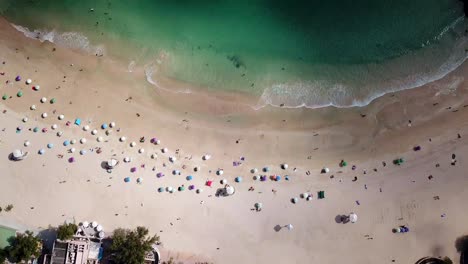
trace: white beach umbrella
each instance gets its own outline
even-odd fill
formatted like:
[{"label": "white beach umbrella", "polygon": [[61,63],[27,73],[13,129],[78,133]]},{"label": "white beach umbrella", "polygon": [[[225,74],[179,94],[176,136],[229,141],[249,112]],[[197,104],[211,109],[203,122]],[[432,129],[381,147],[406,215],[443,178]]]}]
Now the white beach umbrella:
[{"label": "white beach umbrella", "polygon": [[203,189],[197,189],[196,192],[197,193],[199,194],[203,192]]},{"label": "white beach umbrella", "polygon": [[100,238],[104,238],[105,234],[105,233],[101,231],[101,232],[98,233],[98,237]]},{"label": "white beach umbrella", "polygon": [[235,191],[234,187],[229,185],[230,186],[228,186],[225,188],[227,196],[228,195],[233,195]]},{"label": "white beach umbrella", "polygon": [[64,134],[63,133],[62,131],[58,131],[57,134],[58,137],[60,137]]},{"label": "white beach umbrella", "polygon": [[252,170],[251,168],[251,173],[253,173],[253,174],[258,172],[258,169],[257,168],[253,168]]},{"label": "white beach umbrella", "polygon": [[282,166],[282,170],[283,168],[284,170],[288,169],[288,164],[282,164],[281,168]]},{"label": "white beach umbrella", "polygon": [[115,159],[111,159],[107,161],[107,165],[109,168],[113,168],[117,165],[118,161]]},{"label": "white beach umbrella", "polygon": [[352,213],[349,214],[349,219],[351,223],[356,223],[358,219],[358,218],[357,214],[356,214],[352,212]]},{"label": "white beach umbrella", "polygon": [[43,118],[47,118],[48,114],[44,112],[45,113],[42,113],[41,117]]},{"label": "white beach umbrella", "polygon": [[24,143],[25,148],[26,147],[30,145],[30,141],[26,140]]},{"label": "white beach umbrella", "polygon": [[102,225],[97,225],[96,227],[96,231],[101,232],[103,229]]},{"label": "white beach umbrella", "polygon": [[80,149],[80,154],[83,155],[84,155],[88,152],[84,149],[82,149],[81,151]]},{"label": "white beach umbrella", "polygon": [[71,144],[75,144],[76,143],[76,139],[72,139],[70,142]]},{"label": "white beach umbrella", "polygon": [[158,157],[157,154],[153,153],[151,156],[152,159],[156,159]]},{"label": "white beach umbrella", "polygon": [[27,79],[26,81],[26,85],[27,83],[28,85],[32,83],[32,80],[31,79]]},{"label": "white beach umbrella", "polygon": [[73,153],[77,150],[75,148],[71,148],[70,151],[70,153]]},{"label": "white beach umbrella", "polygon": [[126,140],[126,138],[127,137],[124,136],[120,137],[120,141],[123,142],[127,141]]},{"label": "white beach umbrella", "polygon": [[144,148],[141,148],[137,151],[141,154],[145,152]]},{"label": "white beach umbrella", "polygon": [[263,204],[259,202],[258,202],[254,204],[255,209],[258,211],[262,209],[263,208]]},{"label": "white beach umbrella", "polygon": [[60,120],[63,120],[64,119],[64,115],[62,114],[58,116],[59,121]]},{"label": "white beach umbrella", "polygon": [[35,106],[34,104],[30,106],[30,110],[36,110],[36,104]]},{"label": "white beach umbrella", "polygon": [[219,182],[224,185],[225,184],[227,183],[227,180],[225,179],[223,179]]},{"label": "white beach umbrella", "polygon": [[173,187],[170,186],[166,188],[167,193],[168,192],[172,192],[173,191]]},{"label": "white beach umbrella", "polygon": [[85,228],[89,227],[89,222],[88,221],[84,221],[83,223],[82,221],[82,226]]},{"label": "white beach umbrella", "polygon": [[91,131],[92,136],[93,135],[96,135],[98,131],[95,129]]},{"label": "white beach umbrella", "polygon": [[29,120],[27,119],[29,118],[25,117],[21,120],[25,123]]},{"label": "white beach umbrella", "polygon": [[292,224],[289,224],[285,226],[289,229],[287,230],[292,230],[294,228]]},{"label": "white beach umbrella", "polygon": [[302,193],[301,196],[301,197],[305,199],[309,197],[309,195],[306,191],[306,193]]},{"label": "white beach umbrella", "polygon": [[259,181],[259,176],[255,175],[254,177],[253,175],[253,180],[257,181],[258,179]]},{"label": "white beach umbrella", "polygon": [[211,157],[211,155],[207,155],[209,154],[205,155],[201,158],[204,160],[209,160]]},{"label": "white beach umbrella", "polygon": [[171,162],[175,162],[176,160],[176,158],[171,156],[170,158],[169,156],[169,161]]},{"label": "white beach umbrella", "polygon": [[155,143],[156,145],[160,145],[161,143],[161,141],[160,140],[156,140]]},{"label": "white beach umbrella", "polygon": [[98,224],[96,221],[93,221],[91,224],[92,227],[95,228],[99,225]]},{"label": "white beach umbrella", "polygon": [[87,141],[87,139],[85,138],[81,138],[80,141],[81,144],[85,144]]},{"label": "white beach umbrella", "polygon": [[47,98],[46,97],[42,97],[40,101],[41,103],[45,103],[47,100]]},{"label": "white beach umbrella", "polygon": [[295,203],[299,202],[298,201],[298,199],[299,198],[296,197],[292,198],[292,202]]},{"label": "white beach umbrella", "polygon": [[135,147],[136,146],[136,142],[131,142],[130,145],[130,147]]},{"label": "white beach umbrella", "polygon": [[224,173],[224,171],[223,170],[219,170],[215,173],[217,173],[217,175],[223,175]]},{"label": "white beach umbrella", "polygon": [[168,149],[167,148],[163,148],[161,151],[163,152],[161,153],[167,153],[168,151]]},{"label": "white beach umbrella", "polygon": [[322,170],[322,172],[327,173],[331,170],[330,169],[326,167],[325,166]]},{"label": "white beach umbrella", "polygon": [[115,127],[116,123],[115,125],[115,122],[110,122],[109,126],[112,128]]},{"label": "white beach umbrella", "polygon": [[143,178],[137,178],[137,183],[142,183],[143,182]]},{"label": "white beach umbrella", "polygon": [[124,159],[123,159],[125,163],[129,163],[131,161],[130,157],[124,157]]},{"label": "white beach umbrella", "polygon": [[84,131],[88,131],[90,129],[89,125],[85,125],[83,128]]},{"label": "white beach umbrella", "polygon": [[102,136],[98,136],[100,137],[97,137],[97,141],[100,142],[102,142],[104,140]]},{"label": "white beach umbrella", "polygon": [[58,125],[56,124],[54,124],[50,127],[54,130],[58,128]]}]

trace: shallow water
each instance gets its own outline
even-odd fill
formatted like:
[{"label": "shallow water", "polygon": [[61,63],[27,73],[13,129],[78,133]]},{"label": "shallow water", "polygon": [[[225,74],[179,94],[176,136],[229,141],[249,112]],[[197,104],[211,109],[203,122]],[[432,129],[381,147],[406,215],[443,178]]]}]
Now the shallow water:
[{"label": "shallow water", "polygon": [[[410,88],[441,77],[461,63],[466,57],[464,32],[466,25],[461,4],[458,0],[414,0],[410,1],[332,0],[328,1],[308,0],[235,0],[179,0],[99,1],[43,0],[39,1],[21,0],[2,0],[0,6],[1,13],[14,24],[42,31],[40,37],[76,49],[80,48],[95,54],[110,54],[128,60],[129,65],[146,65],[148,76],[157,71],[173,78],[215,90],[242,91],[260,97],[258,107],[269,104],[293,107],[298,106],[318,107],[329,105],[343,106],[364,105],[374,98],[387,92]],[[38,34],[25,31],[33,38]]]}]

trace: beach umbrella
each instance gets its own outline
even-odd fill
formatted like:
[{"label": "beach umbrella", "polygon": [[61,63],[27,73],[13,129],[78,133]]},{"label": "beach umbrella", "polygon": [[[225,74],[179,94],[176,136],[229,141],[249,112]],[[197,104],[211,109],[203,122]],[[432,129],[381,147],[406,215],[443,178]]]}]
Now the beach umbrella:
[{"label": "beach umbrella", "polygon": [[39,91],[40,90],[40,86],[38,85],[34,86],[33,85],[33,89],[36,91]]},{"label": "beach umbrella", "polygon": [[219,170],[215,173],[218,175],[223,175],[224,171],[222,169],[220,170]]},{"label": "beach umbrella", "polygon": [[224,184],[223,185],[227,183],[227,180],[226,179],[222,179],[220,182],[220,184]]},{"label": "beach umbrella", "polygon": [[289,224],[285,226],[289,229],[287,230],[292,230],[294,228],[292,224]]},{"label": "beach umbrella", "polygon": [[343,160],[340,162],[340,167],[346,167],[347,166],[347,162]]},{"label": "beach umbrella", "polygon": [[47,98],[46,97],[42,97],[40,100],[41,103],[45,103],[47,100]]},{"label": "beach umbrella", "polygon": [[137,151],[141,154],[145,152],[144,148],[141,148]]},{"label": "beach umbrella", "polygon": [[194,167],[194,171],[196,172],[200,171],[200,167],[199,166],[195,166],[197,167]]},{"label": "beach umbrella", "polygon": [[253,175],[253,180],[257,181],[258,179],[259,181],[259,176],[255,175],[254,177]]},{"label": "beach umbrella", "polygon": [[211,155],[205,155],[201,158],[204,160],[209,160],[211,157]]},{"label": "beach umbrella", "polygon": [[32,83],[32,80],[31,79],[27,79],[26,81],[26,85],[27,83],[28,85]]},{"label": "beach umbrella", "polygon": [[195,185],[189,185],[188,189],[191,190],[195,189]]},{"label": "beach umbrella", "polygon": [[101,232],[102,232],[103,228],[101,225],[97,225],[96,230],[96,231]]},{"label": "beach umbrella", "polygon": [[84,149],[82,149],[81,151],[80,149],[80,154],[83,155],[84,155],[88,152]]},{"label": "beach umbrella", "polygon": [[266,181],[267,180],[267,176],[265,175],[261,176],[260,177],[260,181]]},{"label": "beach umbrella", "polygon": [[36,105],[31,105],[30,108],[30,110],[36,110]]},{"label": "beach umbrella", "polygon": [[47,148],[51,149],[51,147],[52,149],[54,145],[52,143],[48,143],[47,146]]},{"label": "beach umbrella", "polygon": [[96,135],[97,134],[97,130],[95,129],[91,131],[92,136],[93,135]]},{"label": "beach umbrella", "polygon": [[97,137],[97,141],[100,142],[102,142],[104,140],[102,136],[98,136],[100,137]]},{"label": "beach umbrella", "polygon": [[120,141],[123,142],[127,141],[126,140],[126,138],[127,137],[124,136],[120,137]]},{"label": "beach umbrella", "polygon": [[303,198],[308,198],[309,196],[309,194],[307,193],[302,193],[301,196]]},{"label": "beach umbrella", "polygon": [[107,167],[112,169],[113,168],[118,164],[118,161],[115,159],[111,159],[107,161]]},{"label": "beach umbrella", "polygon": [[7,100],[8,97],[5,93],[2,97],[3,100]]},{"label": "beach umbrella", "polygon": [[238,176],[240,177],[236,177],[235,180],[235,181],[239,183],[240,182],[242,181],[242,177]]},{"label": "beach umbrella", "polygon": [[254,208],[258,211],[259,211],[263,208],[263,204],[258,202],[254,204]]},{"label": "beach umbrella", "polygon": [[30,141],[25,141],[24,144],[25,148],[26,147],[30,145]]},{"label": "beach umbrella", "polygon": [[53,97],[50,101],[51,104],[54,104],[56,101],[55,97],[54,99]]},{"label": "beach umbrella", "polygon": [[83,223],[82,221],[82,226],[85,228],[89,227],[89,222],[85,221]]},{"label": "beach umbrella", "polygon": [[235,192],[235,190],[233,186],[228,185],[225,187],[225,191],[227,195],[233,195]]},{"label": "beach umbrella", "polygon": [[89,125],[85,125],[83,128],[84,131],[88,131],[90,129]]},{"label": "beach umbrella", "polygon": [[23,152],[21,150],[15,149],[12,153],[13,158],[16,160],[21,159],[23,156]]},{"label": "beach umbrella", "polygon": [[44,149],[40,149],[38,152],[38,154],[42,155],[46,152],[45,151]]},{"label": "beach umbrella", "polygon": [[164,153],[168,152],[168,149],[167,148],[163,148],[162,150],[161,148],[162,153]]},{"label": "beach umbrella", "polygon": [[72,139],[70,142],[71,144],[75,144],[76,143],[76,139]]},{"label": "beach umbrella", "polygon": [[59,137],[60,137],[64,134],[63,133],[62,131],[58,131],[56,135]]},{"label": "beach umbrella", "polygon": [[189,175],[186,177],[186,181],[187,180],[189,181],[193,179],[193,176]]},{"label": "beach umbrella", "polygon": [[47,128],[43,128],[41,131],[44,133],[48,131]]},{"label": "beach umbrella", "polygon": [[256,168],[254,168],[249,171],[252,173],[257,173],[258,171],[258,169]]},{"label": "beach umbrella", "polygon": [[115,125],[115,122],[110,122],[109,126],[112,128],[115,127],[116,123]]},{"label": "beach umbrella", "polygon": [[126,163],[127,163],[131,161],[130,157],[126,157],[122,160]]},{"label": "beach umbrella", "polygon": [[180,186],[179,188],[178,186],[178,191],[184,191],[185,189],[185,187],[184,186]]},{"label": "beach umbrella", "polygon": [[64,115],[62,114],[58,116],[59,121],[60,120],[63,120],[64,119]]},{"label": "beach umbrella", "polygon": [[281,180],[281,176],[280,175],[276,175],[275,179],[276,181],[280,181]]},{"label": "beach umbrella", "polygon": [[291,202],[295,204],[298,202],[298,198],[296,197],[295,197],[291,199]]},{"label": "beach umbrella", "polygon": [[161,172],[160,172],[155,175],[159,178],[164,176],[165,175]]},{"label": "beach umbrella", "polygon": [[137,178],[137,183],[142,183],[143,181],[143,179],[141,178]]},{"label": "beach umbrella", "polygon": [[103,129],[107,129],[108,125],[106,124],[102,124],[101,127]]},{"label": "beach umbrella", "polygon": [[133,167],[129,170],[133,173],[137,171],[137,168],[135,167]]},{"label": "beach umbrella", "polygon": [[76,149],[75,148],[71,148],[70,151],[70,153],[74,153]]},{"label": "beach umbrella", "polygon": [[349,218],[351,223],[353,223],[357,222],[358,216],[357,218],[357,214],[356,214],[352,212],[352,213],[349,214]]},{"label": "beach umbrella", "polygon": [[73,163],[75,161],[74,157],[71,157],[68,159],[69,163]]},{"label": "beach umbrella", "polygon": [[205,184],[207,184],[205,185],[211,187],[213,182],[214,181],[209,180],[208,181],[207,180]]},{"label": "beach umbrella", "polygon": [[270,171],[269,167],[264,167],[263,170],[263,172],[269,172]]},{"label": "beach umbrella", "polygon": [[282,164],[281,168],[282,166],[282,170],[283,168],[284,170],[288,169],[288,164]]},{"label": "beach umbrella", "polygon": [[166,190],[162,187],[159,187],[158,190],[158,192],[162,193],[163,192]]},{"label": "beach umbrella", "polygon": [[173,192],[173,187],[170,186],[166,188],[166,191],[169,192]]},{"label": "beach umbrella", "polygon": [[22,97],[23,96],[23,92],[22,91],[18,91],[17,93],[17,97]]},{"label": "beach umbrella", "polygon": [[18,133],[22,131],[22,127],[20,126],[19,125],[16,129],[16,133]]},{"label": "beach umbrella", "polygon": [[47,118],[48,114],[44,112],[45,113],[42,113],[41,117],[43,118]]},{"label": "beach umbrella", "polygon": [[85,144],[87,141],[87,139],[85,138],[81,138],[80,141],[81,144]]},{"label": "beach umbrella", "polygon": [[325,167],[321,170],[321,173],[327,173],[331,170],[329,168]]},{"label": "beach umbrella", "polygon": [[96,221],[93,221],[91,224],[92,227],[95,228],[99,225],[98,224]]},{"label": "beach umbrella", "polygon": [[312,200],[312,196],[308,196],[306,199],[307,201],[311,201]]},{"label": "beach umbrella", "polygon": [[27,119],[29,118],[25,117],[21,120],[25,123],[29,120]]},{"label": "beach umbrella", "polygon": [[129,177],[125,177],[124,179],[125,180],[123,181],[127,183],[131,181],[131,178]]},{"label": "beach umbrella", "polygon": [[58,125],[56,124],[54,124],[50,127],[54,130],[58,128]]},{"label": "beach umbrella", "polygon": [[158,157],[157,154],[153,153],[151,156],[151,159],[156,159]]},{"label": "beach umbrella", "polygon": [[199,194],[203,192],[203,189],[197,189],[196,192],[197,193]]},{"label": "beach umbrella", "polygon": [[[106,130],[105,133],[108,137],[113,131],[114,130]],[[124,140],[125,142],[125,138],[124,136]],[[122,142],[123,142],[123,141],[122,140]]]},{"label": "beach umbrella", "polygon": [[131,142],[130,145],[130,147],[132,147],[136,146],[136,142]]},{"label": "beach umbrella", "polygon": [[105,233],[101,231],[101,232],[98,233],[98,237],[100,238],[104,238],[105,237]]},{"label": "beach umbrella", "polygon": [[169,161],[171,162],[175,162],[176,160],[176,158],[171,156],[170,158],[169,156]]}]

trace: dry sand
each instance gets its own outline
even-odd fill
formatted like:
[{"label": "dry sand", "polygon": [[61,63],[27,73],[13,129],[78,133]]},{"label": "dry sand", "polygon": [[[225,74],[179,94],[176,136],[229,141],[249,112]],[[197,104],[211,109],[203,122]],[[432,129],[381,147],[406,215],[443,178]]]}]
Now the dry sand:
[{"label": "dry sand", "polygon": [[[468,91],[464,77],[468,71],[467,63],[443,79],[420,88],[387,95],[362,108],[286,109],[264,108],[256,112],[250,107],[255,101],[243,95],[206,94],[201,91],[185,95],[162,91],[145,81],[143,69],[137,67],[131,74],[124,64],[106,57],[96,57],[27,39],[2,19],[0,26],[0,60],[7,62],[0,66],[1,93],[13,97],[0,103],[0,206],[14,204],[13,212],[0,212],[0,222],[21,229],[40,229],[70,221],[96,220],[109,231],[117,227],[147,226],[163,240],[163,260],[173,257],[186,263],[208,260],[217,263],[337,263],[344,260],[348,263],[412,263],[424,256],[447,256],[458,259],[454,241],[468,232],[464,202],[468,197],[466,176],[468,145],[468,107],[464,107]],[[249,169],[271,167],[268,174],[289,175],[290,180],[255,182]],[[205,190],[200,194],[188,190],[171,194],[157,192],[157,188],[192,184]],[[233,197],[215,197],[216,190],[222,186],[218,181],[224,178],[237,188]],[[29,158],[20,162],[8,161],[8,153],[18,148],[31,152]],[[355,211],[360,218],[356,224],[340,224],[335,221],[337,216]],[[100,164],[112,157],[119,159],[121,164],[109,175]],[[88,143],[64,147],[62,141],[87,137]],[[109,137],[99,125],[113,121],[118,125]],[[313,200],[300,199],[296,205],[289,200],[305,192],[313,193]],[[392,234],[392,228],[406,224],[411,232],[404,234]],[[80,129],[86,124],[99,130],[96,137]],[[42,96],[58,99],[55,104],[39,103]],[[81,127],[64,124],[80,117],[83,122]],[[401,166],[392,165],[392,159],[402,157],[407,161]],[[49,128],[47,133],[28,131],[35,126]],[[260,213],[252,210],[257,201],[265,206]],[[321,190],[326,191],[326,198],[318,201],[316,193]],[[156,146],[148,141],[153,137],[160,139],[162,145]],[[170,80],[160,80],[165,86],[180,85]],[[231,163],[245,157],[242,166],[234,167]],[[292,223],[294,230],[274,228]],[[452,152],[456,154],[457,165],[450,165]],[[207,179],[215,181],[212,188],[203,186]],[[133,158],[131,164],[121,162],[126,155]],[[319,174],[323,166],[330,167],[330,173]],[[234,183],[235,176],[243,176],[243,183]],[[339,168],[342,158],[348,162],[348,167]],[[170,173],[175,168],[183,173],[177,177]],[[213,159],[202,161],[203,154],[211,154]],[[224,169],[224,176],[214,174],[219,167]],[[288,170],[281,170],[280,163],[289,163]],[[34,80],[30,86],[23,83],[26,77]],[[174,164],[168,161],[169,156],[179,157]],[[14,82],[16,74],[24,77],[21,82]],[[98,143],[97,136],[105,136],[106,142]],[[43,156],[36,153],[41,147],[47,150]],[[412,150],[417,144],[423,148],[418,153]],[[144,179],[143,185],[135,183],[138,176]],[[71,147],[78,149],[73,155],[66,151]],[[21,98],[15,97],[19,89],[25,93]],[[126,143],[119,142],[119,136],[127,136]],[[187,175],[194,175],[192,183],[185,180]],[[102,153],[91,152],[96,147],[102,147]],[[127,176],[133,177],[129,184],[122,180]],[[134,149],[129,146],[131,140],[138,142]],[[40,118],[42,112],[48,112],[48,119]],[[65,114],[65,121],[57,120],[59,114]],[[158,153],[156,161],[149,158],[152,153]],[[16,126],[23,126],[22,133],[16,133]],[[146,143],[139,143],[140,136],[146,136]],[[30,140],[31,146],[23,147],[24,140]],[[82,156],[77,152],[87,148],[87,154]],[[193,172],[194,166],[201,166],[201,172]],[[42,86],[39,91],[33,91],[32,85]],[[55,135],[58,130],[65,132],[61,138]],[[73,164],[66,161],[72,156],[77,160]],[[49,127],[55,123],[60,127],[54,131]],[[157,179],[156,172],[163,172],[165,176]],[[54,149],[47,149],[47,143],[54,143]],[[137,153],[140,146],[146,150],[144,154]],[[20,122],[24,116],[30,118],[27,123]],[[38,110],[28,110],[33,103]],[[169,154],[160,153],[167,146]],[[138,167],[135,173],[130,172],[131,167]]]}]

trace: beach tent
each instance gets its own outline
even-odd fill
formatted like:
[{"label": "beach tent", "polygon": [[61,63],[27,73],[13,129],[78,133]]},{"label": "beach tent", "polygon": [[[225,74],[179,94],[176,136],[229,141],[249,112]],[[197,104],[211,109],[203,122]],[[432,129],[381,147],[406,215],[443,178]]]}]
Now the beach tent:
[{"label": "beach tent", "polygon": [[28,153],[29,152],[24,152],[21,150],[20,150],[17,149],[12,152],[12,159],[16,161],[22,160],[27,157]]},{"label": "beach tent", "polygon": [[208,181],[207,180],[205,184],[207,184],[205,185],[211,187],[213,182],[214,181],[209,180]]},{"label": "beach tent", "polygon": [[211,157],[211,155],[205,155],[201,158],[204,160],[209,160]]},{"label": "beach tent", "polygon": [[81,123],[81,119],[77,118],[76,120],[75,118],[74,124],[76,125],[80,125]]},{"label": "beach tent", "polygon": [[356,214],[352,212],[352,213],[349,214],[349,219],[351,223],[356,223],[358,218]]}]

